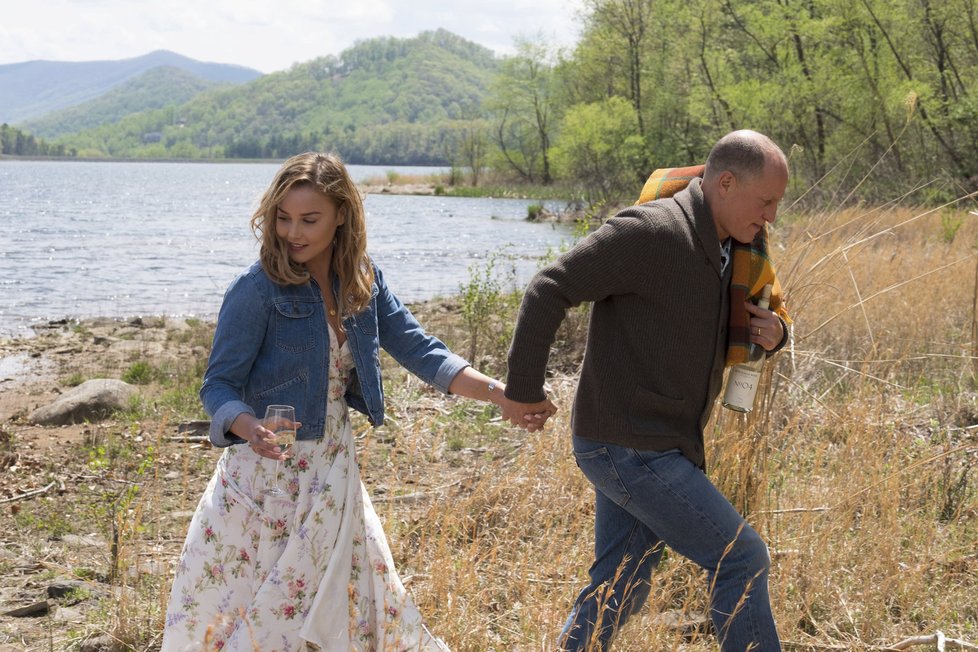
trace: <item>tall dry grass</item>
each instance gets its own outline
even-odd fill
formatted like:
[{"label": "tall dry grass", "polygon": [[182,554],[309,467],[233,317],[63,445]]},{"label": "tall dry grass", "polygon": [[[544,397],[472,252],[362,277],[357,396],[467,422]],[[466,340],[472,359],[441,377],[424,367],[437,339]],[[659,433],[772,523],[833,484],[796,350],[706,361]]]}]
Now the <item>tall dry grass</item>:
[{"label": "tall dry grass", "polygon": [[[978,408],[975,377],[976,218],[965,206],[931,210],[887,207],[795,216],[773,234],[775,254],[794,318],[791,345],[768,366],[759,408],[747,418],[717,408],[708,434],[709,475],[768,541],[772,554],[771,594],[775,613],[787,649],[881,650],[909,636],[937,632],[978,643]],[[564,408],[543,433],[529,435],[505,458],[473,464],[469,481],[444,491],[427,509],[406,518],[394,507],[385,515],[397,559],[406,574],[420,573],[412,589],[431,625],[456,650],[550,650],[591,562],[593,499],[590,486],[573,465],[568,422],[575,380],[567,376],[554,383],[554,396]],[[615,650],[709,650],[716,646],[701,619],[708,606],[703,575],[688,562],[668,552],[655,577],[647,611],[623,629]],[[443,436],[422,426],[421,437]]]},{"label": "tall dry grass", "polygon": [[[770,544],[773,562],[770,585],[773,609],[788,650],[881,650],[909,636],[939,632],[978,643],[978,402],[976,398],[975,315],[978,227],[967,206],[930,211],[891,207],[788,216],[771,237],[795,322],[790,346],[768,365],[758,407],[748,418],[717,408],[707,433],[710,476]],[[553,395],[563,409],[542,432],[528,435],[502,424],[492,411],[467,400],[446,401],[391,366],[388,376],[389,424],[378,432],[355,420],[361,466],[391,542],[398,567],[433,631],[458,652],[551,650],[570,605],[585,582],[592,555],[593,490],[572,462],[568,421],[576,383],[573,372],[553,378]],[[159,437],[155,459],[171,458],[166,475],[157,464],[131,478],[144,487],[113,515],[120,540],[110,568],[116,573],[117,594],[80,638],[109,631],[122,649],[157,650],[170,578],[188,518],[172,510],[192,510],[209,472],[203,451],[192,447],[175,454]],[[614,650],[716,650],[715,640],[703,618],[708,606],[706,581],[699,569],[667,549],[657,572],[647,608],[621,631]],[[464,332],[453,342],[449,314],[423,321],[461,350]],[[566,360],[555,360],[555,369],[574,369]]]}]

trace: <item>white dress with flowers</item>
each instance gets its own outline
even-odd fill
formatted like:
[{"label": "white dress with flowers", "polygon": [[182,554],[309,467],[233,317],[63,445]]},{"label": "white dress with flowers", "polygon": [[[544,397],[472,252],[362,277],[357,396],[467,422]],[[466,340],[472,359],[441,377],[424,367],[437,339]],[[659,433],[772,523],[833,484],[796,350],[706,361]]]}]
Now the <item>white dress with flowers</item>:
[{"label": "white dress with flowers", "polygon": [[321,440],[296,442],[291,459],[279,465],[279,486],[285,489],[285,495],[269,495],[276,462],[258,456],[246,445],[227,447],[193,517],[173,584],[166,616],[163,652],[210,650],[285,651],[320,649],[330,652],[405,651],[409,650],[446,651],[447,647],[429,634],[396,573],[383,529],[360,479],[346,402],[343,397],[354,364],[347,344],[340,347],[330,327],[330,363],[325,436]]}]

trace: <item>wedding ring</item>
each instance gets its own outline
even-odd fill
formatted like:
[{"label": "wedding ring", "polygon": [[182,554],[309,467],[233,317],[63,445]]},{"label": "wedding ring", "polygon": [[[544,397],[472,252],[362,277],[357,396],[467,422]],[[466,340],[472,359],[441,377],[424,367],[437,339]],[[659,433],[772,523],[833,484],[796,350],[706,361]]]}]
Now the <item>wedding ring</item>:
[{"label": "wedding ring", "polygon": [[758,326],[756,329],[756,335],[759,336],[761,335],[761,330]]}]

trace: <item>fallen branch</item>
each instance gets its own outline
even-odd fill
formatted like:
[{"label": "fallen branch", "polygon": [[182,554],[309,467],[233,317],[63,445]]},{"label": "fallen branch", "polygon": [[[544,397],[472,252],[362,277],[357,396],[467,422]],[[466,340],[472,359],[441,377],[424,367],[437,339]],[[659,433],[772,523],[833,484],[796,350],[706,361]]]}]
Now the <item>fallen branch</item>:
[{"label": "fallen branch", "polygon": [[414,503],[421,502],[429,498],[429,495],[424,492],[417,492],[413,493],[391,496],[382,496],[372,499],[373,504],[394,503]]},{"label": "fallen branch", "polygon": [[192,443],[209,442],[209,435],[170,435],[166,439],[171,442],[181,442]]},{"label": "fallen branch", "polygon": [[122,484],[134,486],[139,484],[136,482],[122,479],[110,478],[101,476],[89,475],[77,475],[74,479],[95,480],[105,482],[112,482]]},{"label": "fallen branch", "polygon": [[781,641],[785,650],[804,650],[809,651],[814,650],[828,652],[840,651],[845,652],[851,651],[851,646],[847,645],[825,644],[811,642]]},{"label": "fallen branch", "polygon": [[532,577],[527,577],[526,581],[530,583],[553,585],[579,585],[581,582],[577,579],[560,580],[556,579],[540,579]]},{"label": "fallen branch", "polygon": [[55,486],[56,482],[53,481],[45,487],[27,492],[23,494],[0,500],[0,504],[3,504],[17,501],[41,495],[47,492]]},{"label": "fallen branch", "polygon": [[815,513],[829,511],[830,507],[825,506],[820,507],[802,508],[790,508],[771,510],[761,510],[755,513],[759,514],[776,515],[803,513]]},{"label": "fallen branch", "polygon": [[892,646],[881,649],[888,651],[893,650],[905,650],[918,645],[931,645],[936,644],[938,652],[944,652],[948,649],[953,649],[978,651],[978,645],[973,644],[959,639],[952,639],[946,638],[943,632],[937,631],[935,634],[918,636],[908,638]]},{"label": "fallen branch", "polygon": [[[870,646],[864,649],[874,650],[880,652],[896,652],[906,650],[916,646],[927,645],[934,645],[939,652],[946,652],[946,650],[955,650],[978,651],[978,645],[959,639],[948,638],[939,631],[934,634],[909,637],[891,646]],[[813,642],[783,641],[783,645],[786,650],[815,650],[827,652],[838,650],[850,650],[854,647],[850,644],[845,645]]]}]

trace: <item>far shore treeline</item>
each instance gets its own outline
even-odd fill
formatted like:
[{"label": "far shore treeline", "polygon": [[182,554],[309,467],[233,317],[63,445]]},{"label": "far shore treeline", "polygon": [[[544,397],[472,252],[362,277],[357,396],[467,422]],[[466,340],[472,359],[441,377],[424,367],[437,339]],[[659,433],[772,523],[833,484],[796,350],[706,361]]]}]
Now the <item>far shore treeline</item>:
[{"label": "far shore treeline", "polygon": [[[350,164],[451,166],[460,171],[456,178],[476,186],[488,179],[559,188],[560,192],[597,205],[631,197],[652,168],[701,162],[714,139],[733,128],[753,128],[769,134],[790,153],[793,170],[792,193],[817,198],[833,194],[873,201],[895,199],[920,186],[914,202],[936,201],[978,190],[978,0],[695,0],[585,0],[580,42],[561,50],[541,36],[525,36],[516,43],[516,55],[503,57],[441,29],[407,39],[386,37],[362,41],[337,56],[327,56],[239,85],[209,85],[180,103],[148,102],[121,117],[103,100],[0,129],[2,154],[163,159],[283,158],[307,149],[337,150]],[[164,96],[173,90],[160,72],[151,86]],[[99,111],[113,118],[92,121]],[[152,95],[143,82],[140,97]],[[177,76],[184,92],[188,80]]]}]

